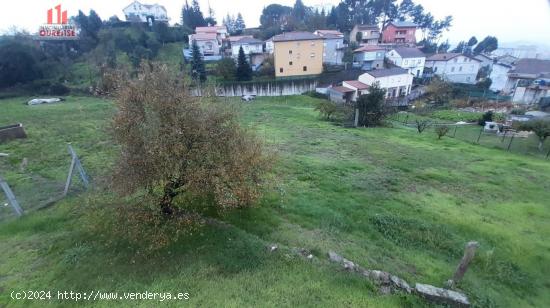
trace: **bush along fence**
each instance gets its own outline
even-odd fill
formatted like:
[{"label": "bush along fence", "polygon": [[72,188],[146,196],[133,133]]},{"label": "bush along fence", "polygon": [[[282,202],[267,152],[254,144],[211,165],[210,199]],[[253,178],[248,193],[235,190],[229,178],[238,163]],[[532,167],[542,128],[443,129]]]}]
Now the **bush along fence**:
[{"label": "bush along fence", "polygon": [[[75,169],[78,171],[81,180],[85,188],[88,188],[90,185],[90,179],[82,165],[78,156],[75,151],[69,143],[68,147],[68,151],[71,157],[71,162],[69,167],[69,171],[67,177],[62,195],[55,197],[44,204],[34,208],[33,210],[37,210],[51,205],[55,203],[60,200],[68,194],[72,181]],[[20,217],[24,215],[25,212],[21,206],[16,196],[8,183],[4,178],[0,176],[0,187],[8,202],[16,216]]]},{"label": "bush along fence", "polygon": [[509,130],[499,131],[498,127],[488,129],[484,126],[479,125],[475,123],[462,124],[442,122],[432,119],[423,118],[411,113],[395,113],[388,118],[392,121],[407,127],[419,133],[432,133],[435,139],[439,136],[438,127],[445,126],[449,129],[440,137],[449,137],[475,144],[498,149],[519,154],[528,155],[545,159],[550,159],[550,142],[544,142],[539,148],[539,138],[532,132]]}]

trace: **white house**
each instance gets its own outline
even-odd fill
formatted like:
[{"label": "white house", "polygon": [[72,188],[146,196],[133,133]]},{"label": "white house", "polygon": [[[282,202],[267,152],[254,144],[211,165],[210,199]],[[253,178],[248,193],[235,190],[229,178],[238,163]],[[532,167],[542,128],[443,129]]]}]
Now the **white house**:
[{"label": "white house", "polygon": [[204,56],[219,56],[221,52],[221,44],[218,39],[216,33],[198,33],[189,35],[189,43],[190,47],[195,42],[199,48],[201,52]]},{"label": "white house", "polygon": [[344,44],[344,34],[336,30],[317,30],[313,33],[323,38],[324,42],[323,63],[339,65],[342,64],[342,59],[344,54],[344,50],[346,46]]},{"label": "white house", "polygon": [[232,57],[236,59],[238,57],[240,48],[242,47],[244,53],[247,57],[251,65],[255,66],[261,64],[265,58],[263,50],[263,41],[250,37],[243,37],[238,40],[231,43],[231,51]]},{"label": "white house", "polygon": [[356,101],[359,96],[363,95],[368,93],[368,90],[369,86],[368,85],[357,80],[352,80],[348,81],[343,81],[341,86],[354,90],[354,92],[351,97],[351,101]]},{"label": "white house", "polygon": [[273,38],[271,38],[265,41],[265,49],[267,53],[272,54],[273,54],[274,50],[274,45]]},{"label": "white house", "polygon": [[370,45],[366,45],[354,50],[353,61],[362,67],[363,70],[383,69],[384,65],[385,48],[378,46]]},{"label": "white house", "polygon": [[371,86],[375,83],[379,82],[379,86],[387,91],[386,98],[394,98],[408,95],[411,91],[413,80],[413,75],[409,73],[406,69],[395,67],[396,68],[384,69],[380,69],[367,72],[359,76],[358,80],[362,83]]},{"label": "white house", "polygon": [[417,48],[405,47],[398,47],[386,53],[386,57],[390,61],[397,66],[408,70],[408,72],[412,74],[419,79],[423,74],[425,61],[426,59],[424,53]]},{"label": "white house", "polygon": [[492,69],[489,77],[492,82],[490,88],[491,91],[500,92],[505,90],[508,78],[508,73],[514,66],[497,62],[492,65]]},{"label": "white house", "polygon": [[514,68],[508,72],[508,79],[506,87],[513,89],[513,96],[512,101],[518,103],[536,104],[540,102],[542,98],[550,97],[550,60],[532,59],[519,59],[516,63]]},{"label": "white house", "polygon": [[478,72],[481,66],[481,61],[466,55],[458,53],[442,53],[440,54],[436,54],[431,56],[426,59],[425,67],[426,77],[432,77],[433,75],[437,75],[451,82],[458,83],[475,84]]},{"label": "white house", "polygon": [[166,8],[164,6],[157,4],[147,5],[149,4],[143,4],[138,1],[135,1],[123,9],[123,12],[127,21],[134,22],[150,22],[155,21],[168,22],[169,18],[168,17]]}]

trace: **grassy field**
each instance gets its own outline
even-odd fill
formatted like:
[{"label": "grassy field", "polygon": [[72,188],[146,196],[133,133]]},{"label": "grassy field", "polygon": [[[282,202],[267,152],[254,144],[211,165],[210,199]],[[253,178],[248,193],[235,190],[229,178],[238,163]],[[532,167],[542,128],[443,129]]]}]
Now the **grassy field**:
[{"label": "grassy field", "polygon": [[[12,290],[56,290],[124,292],[189,292],[190,298],[185,304],[196,306],[268,306],[384,307],[427,306],[427,302],[410,295],[398,294],[382,296],[371,283],[337,268],[326,261],[326,251],[334,250],[367,268],[389,271],[410,281],[441,285],[451,276],[461,256],[464,244],[471,240],[480,241],[481,247],[461,286],[477,307],[550,307],[550,244],[547,239],[550,235],[550,161],[476,145],[450,138],[438,140],[433,133],[420,135],[403,128],[345,129],[320,120],[314,109],[315,98],[300,97],[262,98],[252,103],[240,104],[243,124],[251,127],[264,139],[277,158],[273,174],[274,181],[256,208],[238,211],[223,218],[228,225],[210,226],[153,255],[145,255],[123,245],[107,246],[85,228],[85,213],[111,195],[101,184],[97,190],[71,194],[53,207],[32,212],[20,219],[6,218],[0,225],[0,304],[17,307],[42,306],[44,302],[16,301],[9,298]],[[65,144],[71,141],[94,180],[100,183],[107,177],[117,151],[109,139],[108,126],[114,108],[111,102],[92,98],[68,97],[66,102],[58,105],[29,107],[22,104],[24,98],[0,100],[0,124],[23,122],[30,138],[0,145],[0,152],[10,153],[9,158],[0,158],[0,173],[12,186],[26,210],[61,191],[69,162]],[[307,247],[317,258],[313,261],[307,261],[288,252],[293,247]],[[116,302],[126,306],[155,306],[156,302]],[[278,253],[267,253],[265,245],[278,242],[282,248]],[[109,301],[88,301],[89,306],[113,306]],[[52,304],[75,305],[70,301],[50,300]],[[29,164],[24,168],[19,165],[25,156]],[[52,189],[45,189],[41,182],[48,183]],[[169,302],[168,306],[178,306],[179,302]]]}]

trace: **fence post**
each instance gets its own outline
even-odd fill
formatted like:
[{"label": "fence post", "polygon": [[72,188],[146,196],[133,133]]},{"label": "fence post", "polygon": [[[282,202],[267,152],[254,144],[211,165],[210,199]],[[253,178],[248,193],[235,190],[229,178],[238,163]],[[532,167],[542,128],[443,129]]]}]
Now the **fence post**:
[{"label": "fence post", "polygon": [[72,156],[70,167],[66,182],[63,194],[63,196],[66,196],[68,192],[69,187],[71,183],[73,173],[76,162],[76,157],[74,156]]},{"label": "fence post", "polygon": [[480,139],[483,132],[484,130],[484,128],[483,125],[478,136],[476,143],[480,144],[479,143]]},{"label": "fence post", "polygon": [[76,153],[70,144],[68,146],[69,152],[71,155],[71,156],[75,158],[75,166],[79,172],[82,180],[86,188],[89,186],[89,180],[87,175],[83,167],[82,166],[80,161]]},{"label": "fence post", "polygon": [[547,160],[550,155],[550,148],[546,156],[546,158]]},{"label": "fence post", "polygon": [[455,124],[455,126],[453,134],[453,138],[455,138],[458,125]]},{"label": "fence post", "polygon": [[1,177],[0,178],[0,187],[2,187],[7,198],[12,207],[18,216],[22,216],[23,215],[23,211],[18,202],[15,196],[6,181]]},{"label": "fence post", "polygon": [[515,135],[516,134],[513,134],[507,148],[507,151],[509,151],[511,147],[511,145],[514,139]]},{"label": "fence post", "polygon": [[504,141],[507,133],[507,130],[504,130],[504,132],[503,136],[501,140],[501,143]]}]

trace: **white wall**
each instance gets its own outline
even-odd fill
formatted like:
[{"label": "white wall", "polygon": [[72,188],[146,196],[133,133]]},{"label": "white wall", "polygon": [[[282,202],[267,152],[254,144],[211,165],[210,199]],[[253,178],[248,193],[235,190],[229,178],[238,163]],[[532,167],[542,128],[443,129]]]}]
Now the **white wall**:
[{"label": "white wall", "polygon": [[406,94],[409,94],[412,86],[413,80],[413,74],[404,74],[388,76],[376,78],[367,73],[366,73],[359,76],[358,80],[368,85],[372,85],[376,82],[379,82],[380,87],[385,89],[388,91],[387,96],[391,94],[388,90],[393,88],[402,89],[406,89]]},{"label": "white wall", "polygon": [[441,76],[450,82],[461,83],[475,84],[476,80],[477,74],[480,68],[480,62],[465,56],[459,56],[454,58],[447,61],[426,61],[425,67],[429,67],[433,68],[434,74]]},{"label": "white wall", "polygon": [[240,47],[242,46],[245,55],[249,55],[251,53],[262,53],[263,51],[263,44],[241,44],[233,43],[232,46],[232,56],[234,57],[238,57]]},{"label": "white wall", "polygon": [[411,58],[407,58],[403,59],[399,54],[393,50],[386,54],[386,58],[387,58],[393,63],[397,66],[408,70],[408,72],[416,77],[422,77],[424,69],[425,61],[426,57]]},{"label": "white wall", "polygon": [[507,83],[508,77],[508,73],[511,68],[502,65],[496,64],[495,63],[492,67],[491,73],[489,77],[492,81],[492,83],[490,87],[490,90],[495,91],[500,91],[504,90]]}]

